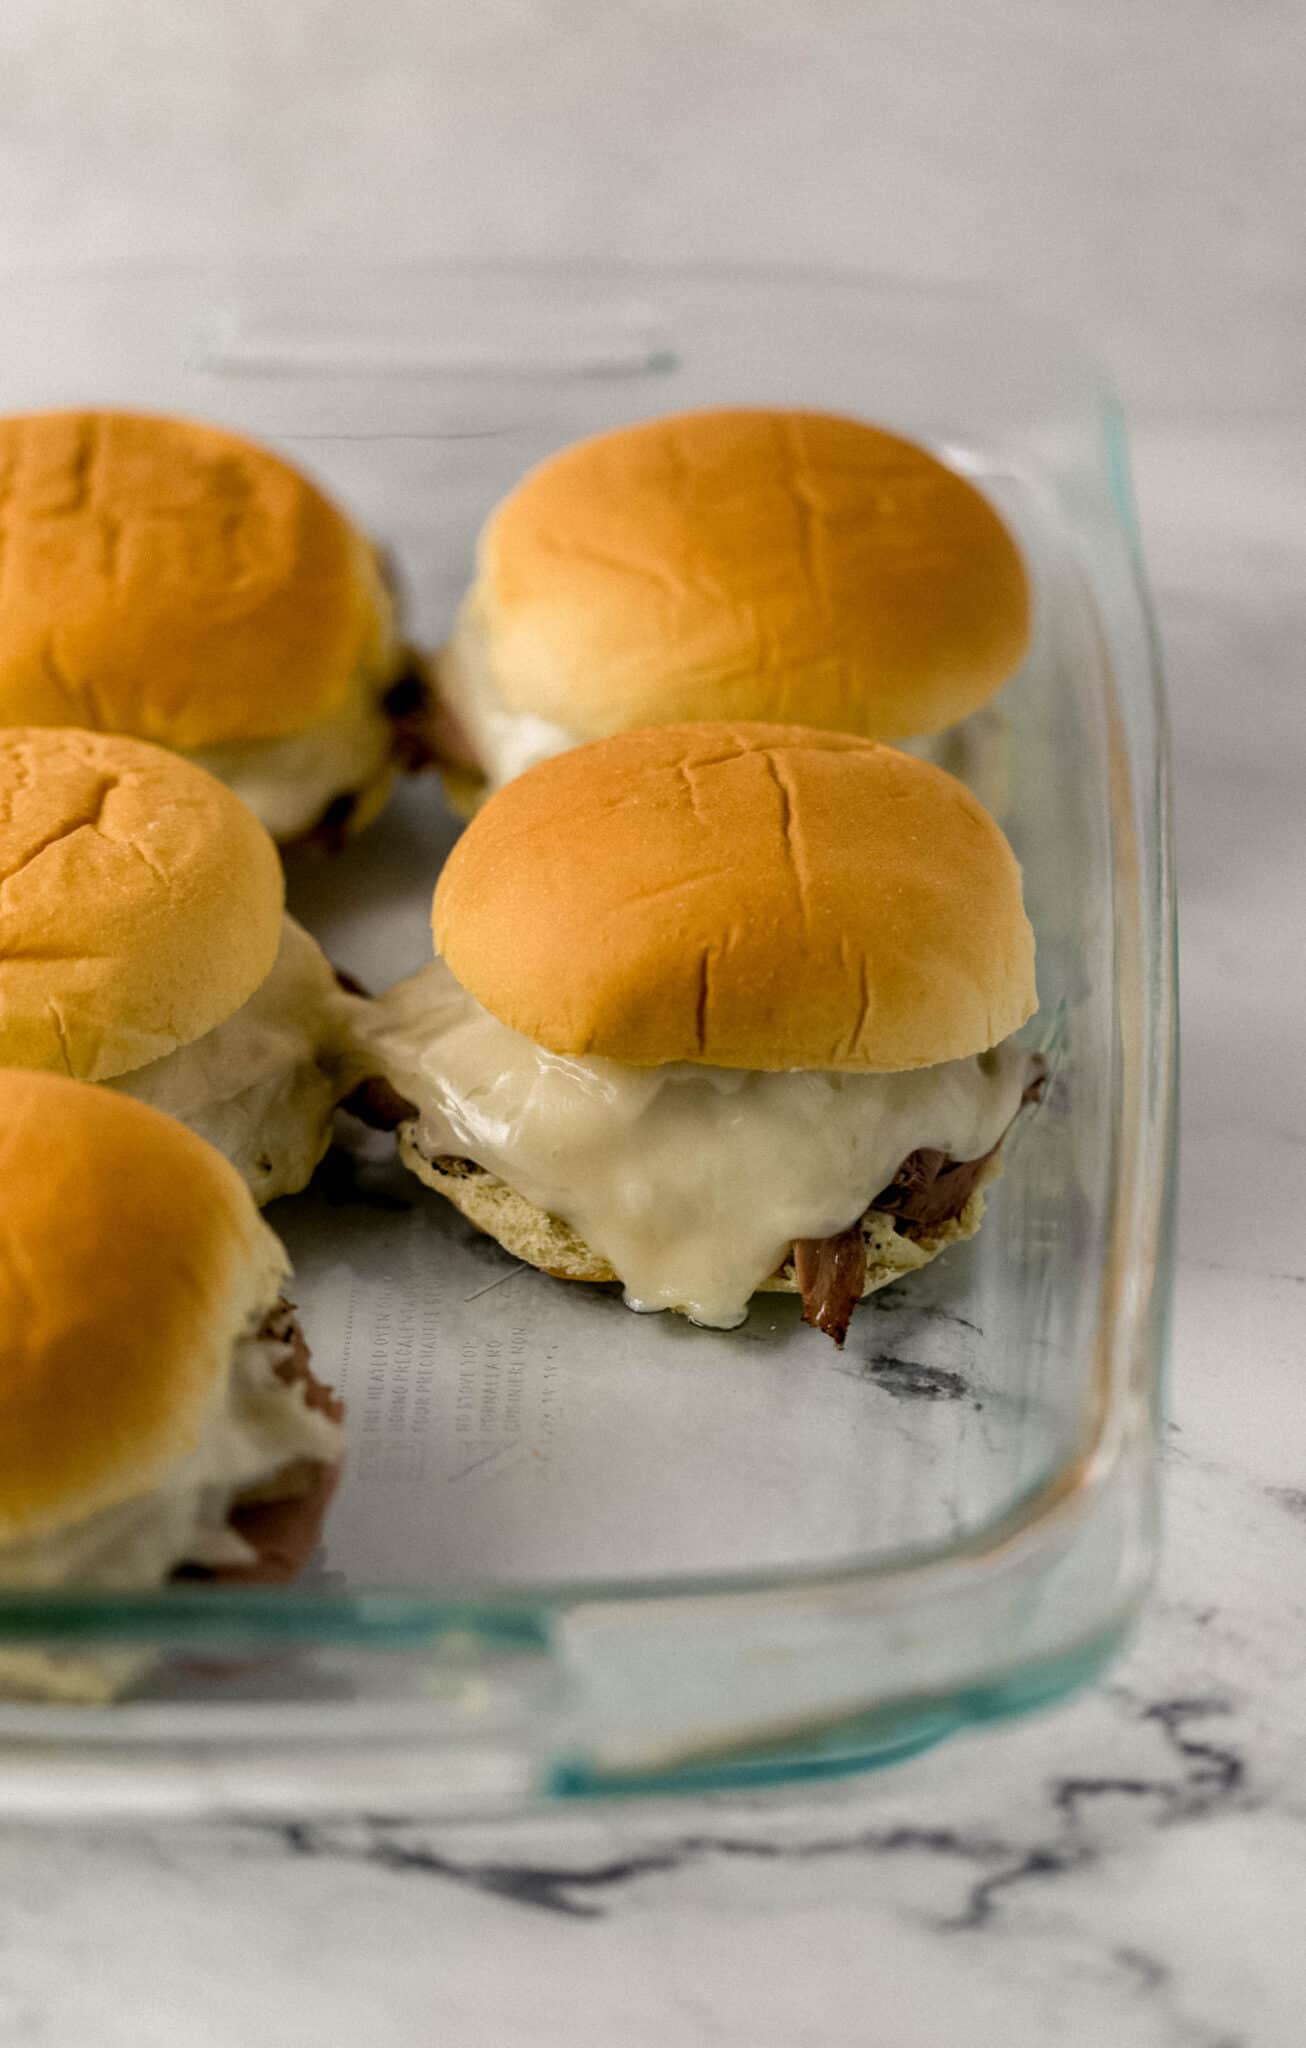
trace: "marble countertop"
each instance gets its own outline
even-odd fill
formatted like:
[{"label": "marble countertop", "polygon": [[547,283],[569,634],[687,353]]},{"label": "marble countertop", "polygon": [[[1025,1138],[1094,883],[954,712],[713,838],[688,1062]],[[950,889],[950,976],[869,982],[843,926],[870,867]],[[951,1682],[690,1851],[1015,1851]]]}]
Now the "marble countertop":
[{"label": "marble countertop", "polygon": [[[322,240],[465,253],[466,246],[712,259],[729,253],[993,274],[1058,304],[1114,358],[1133,406],[1138,487],[1173,702],[1184,1004],[1183,1177],[1162,1573],[1133,1645],[1098,1686],[1041,1718],[957,1740],[888,1774],[797,1793],[613,1808],[498,1826],[375,1824],[23,1830],[0,1833],[0,2041],[40,2048],[267,2048],[384,2038],[389,2048],[693,2048],[715,2041],[751,2048],[1025,2048],[1297,2048],[1306,1993],[1306,1405],[1301,1380],[1306,1323],[1306,1099],[1299,1076],[1304,965],[1302,795],[1306,754],[1306,419],[1299,388],[1305,275],[1288,160],[1306,84],[1299,20],[1285,0],[1238,24],[1212,0],[1186,10],[1184,48],[1169,61],[1173,14],[1161,5],[988,5],[953,37],[951,8],[865,10],[842,0],[736,9],[713,0],[692,17],[704,60],[680,95],[681,8],[663,0],[619,10],[507,0],[472,11],[391,0],[362,16],[324,0],[291,0],[257,20],[234,0],[174,12],[131,0],[11,0],[0,35],[14,116],[0,145],[7,188],[35,194],[0,227],[0,258],[132,259],[204,238],[270,253]],[[803,150],[801,174],[786,183],[758,141],[759,129]],[[415,76],[444,120],[415,137]],[[738,162],[721,145],[726,122],[752,137]],[[916,214],[872,201],[886,179]],[[266,118],[311,74],[274,134]]]}]

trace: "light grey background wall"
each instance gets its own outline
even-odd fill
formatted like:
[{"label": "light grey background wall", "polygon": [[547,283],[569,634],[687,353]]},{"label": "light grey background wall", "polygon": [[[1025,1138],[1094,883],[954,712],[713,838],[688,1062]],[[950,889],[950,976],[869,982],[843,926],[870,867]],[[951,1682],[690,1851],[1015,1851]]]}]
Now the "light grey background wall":
[{"label": "light grey background wall", "polygon": [[1297,401],[1306,329],[1306,245],[1301,190],[1306,157],[1306,8],[1291,0],[783,0],[4,0],[0,12],[0,262],[248,254],[586,254],[644,259],[787,261],[997,280],[1098,336],[1134,404],[1157,416],[1200,405],[1208,415],[1270,414]]}]

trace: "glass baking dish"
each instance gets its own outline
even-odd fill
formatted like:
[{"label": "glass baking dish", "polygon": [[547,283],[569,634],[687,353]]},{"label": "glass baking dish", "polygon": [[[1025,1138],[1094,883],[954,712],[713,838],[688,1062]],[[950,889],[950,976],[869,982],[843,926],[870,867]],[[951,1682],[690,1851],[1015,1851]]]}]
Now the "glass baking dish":
[{"label": "glass baking dish", "polygon": [[[1029,1032],[1054,1067],[1046,1099],[1020,1124],[980,1237],[864,1306],[843,1355],[798,1324],[795,1302],[764,1296],[730,1336],[628,1313],[613,1293],[559,1284],[521,1267],[391,1165],[385,1147],[269,1212],[297,1263],[296,1294],[320,1374],[347,1396],[353,1433],[345,1478],[313,1573],[293,1591],[170,1589],[143,1597],[0,1597],[0,1654],[39,1647],[68,1660],[120,1659],[136,1680],[111,1707],[0,1705],[0,1801],[6,1814],[488,1810],[598,1791],[716,1786],[881,1764],[963,1725],[1047,1700],[1098,1668],[1136,1611],[1155,1556],[1155,1411],[1169,1280],[1175,1013],[1163,706],[1116,408],[1107,383],[1053,330],[982,298],[826,277],[393,267],[389,270],[20,278],[7,283],[0,410],[89,401],[184,410],[261,434],[327,481],[399,563],[416,638],[438,642],[468,575],[480,517],[526,465],[569,438],[654,412],[714,402],[781,402],[849,409],[926,440],[989,490],[1022,535],[1036,586],[1036,640],[1020,678],[940,749],[1004,822],[1022,860],[1038,942],[1041,1012]],[[381,822],[341,859],[292,872],[291,904],[340,964],[378,988],[428,959],[430,887],[455,831],[434,778],[411,783]]]}]

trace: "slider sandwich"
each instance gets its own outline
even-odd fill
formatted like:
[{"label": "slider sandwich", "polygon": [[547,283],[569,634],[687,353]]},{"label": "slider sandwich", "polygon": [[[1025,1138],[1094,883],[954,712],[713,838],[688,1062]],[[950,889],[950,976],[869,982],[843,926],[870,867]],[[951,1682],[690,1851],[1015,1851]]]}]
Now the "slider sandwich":
[{"label": "slider sandwich", "polygon": [[266,449],[219,428],[168,417],[86,409],[0,418],[0,473],[5,509],[5,572],[0,584],[0,724],[75,726],[151,739],[208,768],[243,797],[278,841],[338,845],[380,811],[399,767],[418,763],[424,751],[424,686],[398,639],[394,598],[373,545],[313,483]]},{"label": "slider sandwich", "polygon": [[[194,1133],[140,1103],[54,1075],[6,1070],[0,1073],[0,1581],[4,1589],[138,1589],[160,1584],[178,1572],[235,1582],[282,1581],[303,1568],[316,1544],[342,1456],[342,1405],[312,1375],[307,1348],[285,1294],[288,1260],[233,1169]],[[0,1692],[78,1697],[109,1694],[135,1670],[134,1659],[54,1656],[10,1647],[0,1654]]]},{"label": "slider sandwich", "polygon": [[490,798],[456,846],[434,893],[436,960],[382,997],[372,1013],[376,1059],[413,1112],[399,1125],[404,1163],[516,1257],[564,1279],[621,1283],[631,1308],[676,1310],[709,1327],[737,1326],[755,1292],[799,1292],[806,1319],[841,1344],[857,1301],[976,1231],[1006,1133],[1038,1083],[1040,1061],[1013,1037],[1036,1010],[1033,945],[1016,861],[999,827],[964,785],[936,767],[862,738],[810,729],[746,723],[649,728],[573,750],[535,767]]},{"label": "slider sandwich", "polygon": [[1029,639],[1029,592],[1021,554],[1001,518],[976,487],[917,445],[855,419],[808,411],[725,408],[656,419],[567,446],[532,470],[490,514],[479,539],[476,576],[437,665],[445,778],[462,809],[524,769],[569,747],[640,726],[708,719],[783,721],[889,741],[935,734],[981,707],[1021,665]]},{"label": "slider sandwich", "polygon": [[0,1063],[95,1081],[170,1113],[215,1145],[236,1167],[261,1203],[304,1187],[330,1142],[334,1108],[367,1079],[350,1024],[363,1005],[343,991],[313,938],[284,913],[284,879],[273,842],[246,806],[211,775],[170,753],[137,740],[65,728],[0,730]]}]

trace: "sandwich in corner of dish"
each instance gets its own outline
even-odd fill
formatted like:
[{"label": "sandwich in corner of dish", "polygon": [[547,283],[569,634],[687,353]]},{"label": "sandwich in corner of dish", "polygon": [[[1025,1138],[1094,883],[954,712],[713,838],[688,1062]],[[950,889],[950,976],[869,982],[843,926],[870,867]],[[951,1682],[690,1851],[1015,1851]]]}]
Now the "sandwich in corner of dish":
[{"label": "sandwich in corner of dish", "polygon": [[799,1292],[806,1319],[841,1344],[857,1302],[977,1230],[1007,1130],[1038,1085],[1042,1062],[1014,1036],[1035,1012],[1034,951],[1016,860],[1001,830],[968,789],[940,769],[872,741],[817,730],[746,723],[651,728],[592,744],[541,763],[492,797],[459,841],[434,893],[436,961],[378,999],[370,1027],[376,1061],[415,1111],[399,1128],[406,1165],[516,1256],[561,1278],[620,1282],[632,1308],[677,1310],[705,1326],[737,1326],[756,1292]]},{"label": "sandwich in corner of dish", "polygon": [[811,410],[716,408],[639,422],[565,447],[532,469],[490,513],[479,538],[475,579],[435,665],[434,741],[451,802],[466,814],[490,790],[565,748],[641,726],[716,719],[785,722],[888,741],[924,738],[957,724],[986,703],[1021,666],[1030,640],[1030,586],[1020,550],[1000,513],[974,483],[921,446],[861,420]]},{"label": "sandwich in corner of dish", "polygon": [[[212,1148],[169,1117],[118,1095],[54,1075],[0,1069],[0,1324],[0,1587],[9,1592],[128,1591],[160,1585],[179,1572],[241,1582],[283,1580],[304,1567],[317,1543],[343,1455],[342,1403],[316,1378],[286,1290],[288,1260],[236,1173]],[[72,1654],[9,1643],[0,1650],[0,1694],[76,1698],[109,1697],[139,1666],[130,1653]]]},{"label": "sandwich in corner of dish", "polygon": [[0,722],[11,725],[69,725],[153,740],[206,767],[243,797],[279,843],[338,848],[381,811],[398,771],[429,759],[424,674],[399,635],[395,584],[378,549],[316,485],[273,452],[220,427],[178,418],[88,408],[0,418],[0,471],[5,477],[6,573],[0,589]]},{"label": "sandwich in corner of dish", "polygon": [[353,1035],[353,1018],[364,1006],[342,989],[315,940],[284,912],[284,879],[273,841],[242,801],[205,771],[145,742],[64,727],[0,731],[0,1062],[94,1081],[163,1109],[208,1139],[238,1168],[261,1203],[304,1187],[331,1140],[334,1108],[366,1079],[367,1066]]}]

